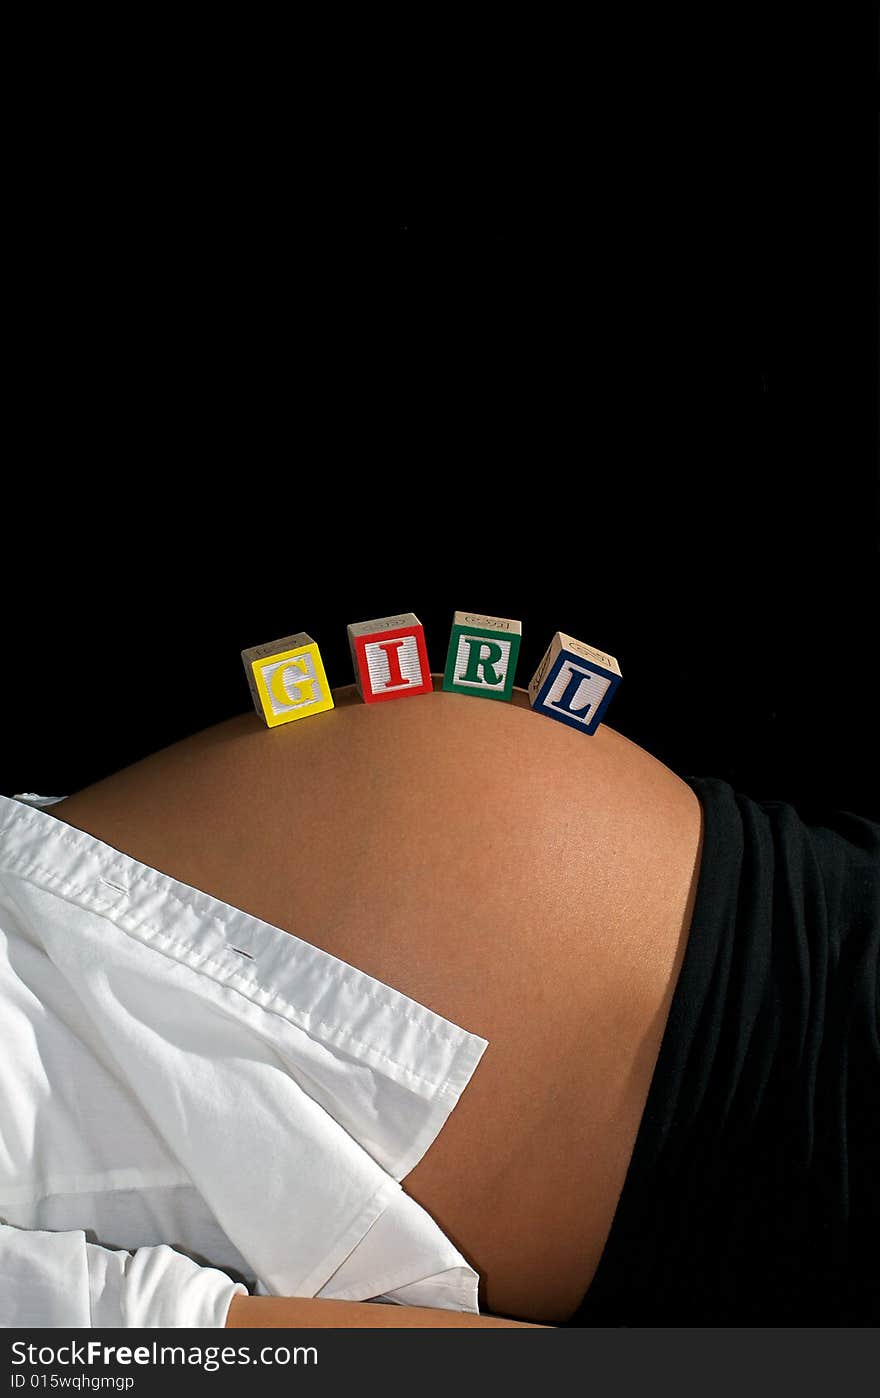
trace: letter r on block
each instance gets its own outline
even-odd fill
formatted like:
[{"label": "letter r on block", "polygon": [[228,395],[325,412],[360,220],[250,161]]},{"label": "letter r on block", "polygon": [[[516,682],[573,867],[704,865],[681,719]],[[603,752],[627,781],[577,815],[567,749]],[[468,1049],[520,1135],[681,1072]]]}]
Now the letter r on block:
[{"label": "letter r on block", "polygon": [[453,618],[443,682],[443,690],[472,696],[506,700],[511,698],[515,671],[521,638],[521,622],[510,619],[485,616],[456,611]]}]

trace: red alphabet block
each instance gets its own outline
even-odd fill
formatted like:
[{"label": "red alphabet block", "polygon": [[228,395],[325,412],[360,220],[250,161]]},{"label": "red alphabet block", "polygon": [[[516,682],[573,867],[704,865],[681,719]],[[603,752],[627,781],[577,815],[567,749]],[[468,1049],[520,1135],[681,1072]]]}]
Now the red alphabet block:
[{"label": "red alphabet block", "polygon": [[410,613],[349,625],[347,630],[358,692],[366,703],[370,703],[433,692],[433,687],[423,628],[417,617]]}]

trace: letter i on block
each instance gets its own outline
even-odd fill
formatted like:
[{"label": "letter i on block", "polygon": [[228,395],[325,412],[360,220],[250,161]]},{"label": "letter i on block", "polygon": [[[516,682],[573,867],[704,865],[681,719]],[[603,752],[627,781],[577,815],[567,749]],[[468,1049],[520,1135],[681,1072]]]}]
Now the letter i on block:
[{"label": "letter i on block", "polygon": [[422,623],[411,613],[348,625],[347,630],[358,693],[368,703],[434,692]]},{"label": "letter i on block", "polygon": [[590,735],[595,733],[621,679],[621,672],[616,659],[561,632],[556,632],[528,687],[530,704],[535,711],[559,720]]},{"label": "letter i on block", "polygon": [[252,697],[257,711],[271,727],[333,709],[334,704],[317,643],[306,632],[298,634],[241,651]]},{"label": "letter i on block", "polygon": [[519,621],[457,611],[454,615],[442,689],[473,696],[507,700],[511,698],[522,629]]}]

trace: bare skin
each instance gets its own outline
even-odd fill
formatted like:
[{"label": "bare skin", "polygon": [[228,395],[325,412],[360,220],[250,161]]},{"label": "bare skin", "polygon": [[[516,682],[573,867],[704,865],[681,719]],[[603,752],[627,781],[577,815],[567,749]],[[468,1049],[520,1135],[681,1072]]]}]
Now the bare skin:
[{"label": "bare skin", "polygon": [[307,1298],[235,1296],[231,1302],[225,1328],[280,1328],[291,1329],[334,1328],[466,1328],[548,1328],[496,1316],[477,1315],[441,1309]]},{"label": "bare skin", "polygon": [[[404,1183],[481,1275],[480,1308],[496,1315],[552,1326],[568,1319],[589,1287],[607,1239],[641,1119],[687,939],[702,843],[701,808],[692,790],[658,761],[604,724],[592,738],[531,712],[523,690],[508,704],[443,693],[435,679],[435,694],[365,706],[352,688],[336,692],[334,711],[270,730],[249,712],[164,749],[49,808],[48,813],[169,874],[325,949],[489,1041],[489,1047],[444,1129]],[[234,1320],[272,1298],[240,1298],[229,1324],[318,1324],[330,1322]]]}]

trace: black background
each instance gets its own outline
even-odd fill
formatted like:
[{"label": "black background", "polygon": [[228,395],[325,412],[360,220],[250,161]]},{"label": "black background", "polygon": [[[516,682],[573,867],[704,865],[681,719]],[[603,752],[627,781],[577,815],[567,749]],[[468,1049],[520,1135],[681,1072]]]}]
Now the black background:
[{"label": "black background", "polygon": [[121,134],[87,103],[35,136],[39,157],[12,220],[19,248],[12,279],[23,305],[10,380],[13,493],[7,511],[5,732],[0,790],[67,794],[148,753],[250,707],[240,650],[303,629],[319,642],[332,685],[351,682],[346,623],[410,609],[424,622],[432,668],[442,670],[453,610],[472,609],[523,620],[518,684],[525,685],[557,628],[615,654],[624,676],[607,721],[680,773],[722,776],[752,796],[880,814],[877,774],[877,154],[875,114],[814,101],[783,36],[744,31],[716,93],[718,24],[698,63],[666,33],[633,77],[624,48],[619,83],[596,86],[607,59],[561,69],[490,66],[483,100],[464,113],[452,85],[421,124],[404,96],[381,137],[365,138],[356,109],[333,132],[292,119],[274,141],[233,139],[236,122],[213,113],[199,124],[130,121]]}]

